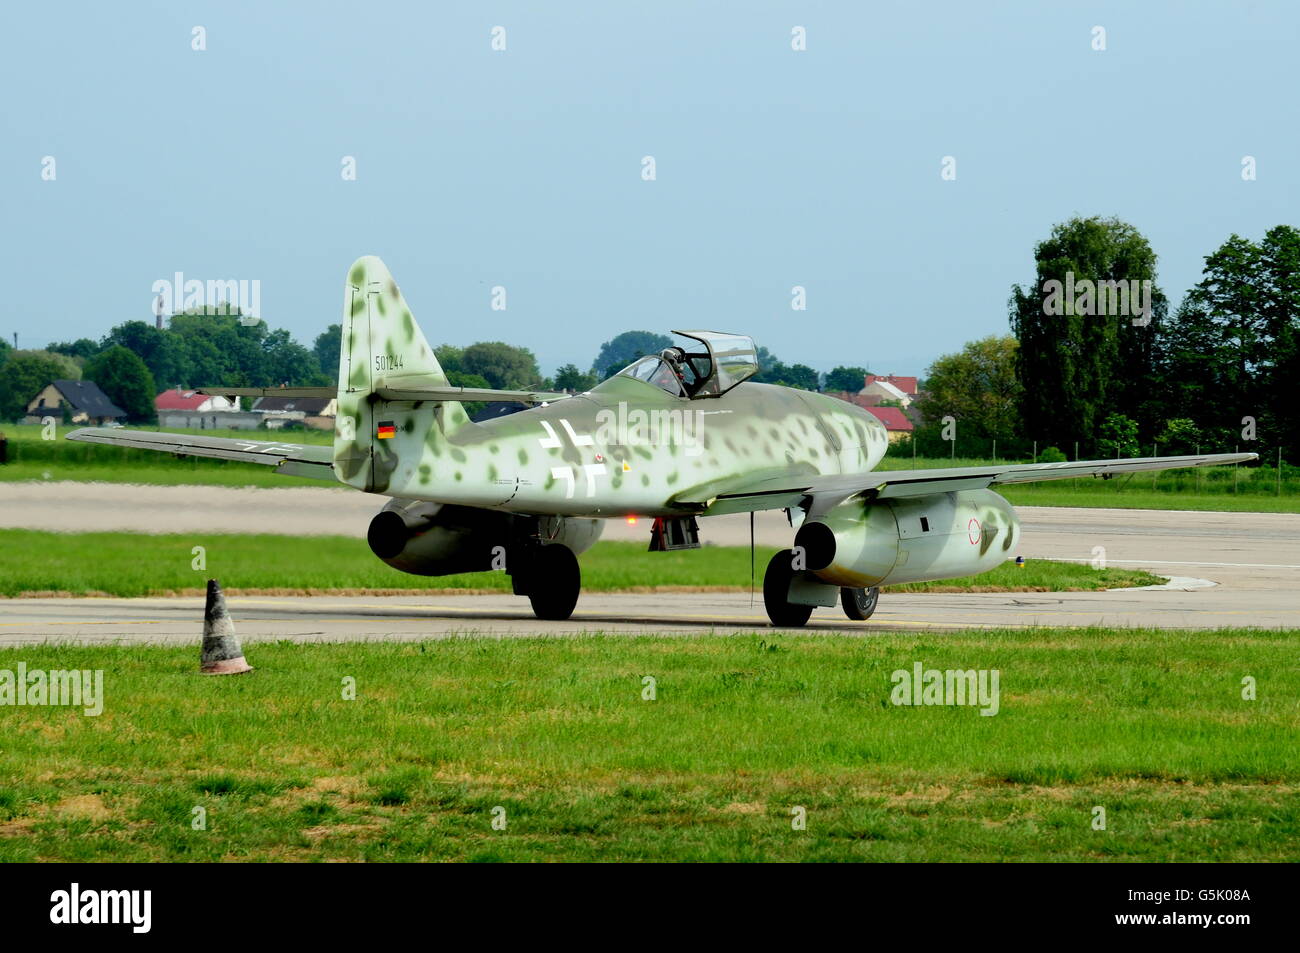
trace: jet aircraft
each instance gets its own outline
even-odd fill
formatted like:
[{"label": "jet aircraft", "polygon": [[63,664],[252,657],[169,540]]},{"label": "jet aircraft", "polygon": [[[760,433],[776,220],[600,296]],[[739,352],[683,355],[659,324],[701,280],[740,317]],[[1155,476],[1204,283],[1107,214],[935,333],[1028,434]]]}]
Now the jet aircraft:
[{"label": "jet aircraft", "polygon": [[[774,626],[803,626],[816,606],[840,605],[849,619],[867,619],[875,609],[880,586],[984,573],[1015,554],[1020,529],[1015,510],[991,486],[1235,463],[1256,459],[1251,453],[877,471],[889,445],[885,427],[867,411],[829,396],[750,380],[760,370],[753,340],[742,335],[700,330],[676,331],[685,343],[642,358],[585,393],[575,395],[452,387],[385,264],[376,257],[362,257],[350,267],[345,284],[338,388],[204,388],[212,394],[338,397],[333,447],[127,430],[78,429],[67,439],[271,465],[280,473],[330,480],[389,499],[370,524],[367,541],[377,558],[404,572],[432,576],[504,569],[540,619],[566,620],[579,600],[581,577],[577,555],[594,545],[607,518],[652,517],[651,550],[699,547],[699,519],[724,514],[783,509],[789,516],[793,546],[773,556],[764,573],[762,596]],[[487,400],[528,405],[520,411],[473,422],[461,403]]]}]

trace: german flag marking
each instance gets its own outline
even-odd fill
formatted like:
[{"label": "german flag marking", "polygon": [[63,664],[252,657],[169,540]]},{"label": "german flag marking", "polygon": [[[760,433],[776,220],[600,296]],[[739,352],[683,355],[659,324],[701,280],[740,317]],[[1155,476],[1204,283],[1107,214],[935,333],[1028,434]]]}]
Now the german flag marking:
[{"label": "german flag marking", "polygon": [[389,439],[395,437],[396,432],[396,428],[393,421],[380,421],[377,426],[376,435],[378,439]]}]

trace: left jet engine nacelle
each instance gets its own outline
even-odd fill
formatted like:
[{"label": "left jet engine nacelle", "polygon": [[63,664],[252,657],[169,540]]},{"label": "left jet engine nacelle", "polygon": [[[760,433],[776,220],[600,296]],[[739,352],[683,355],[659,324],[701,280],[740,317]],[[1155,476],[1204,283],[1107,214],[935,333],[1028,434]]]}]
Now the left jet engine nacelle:
[{"label": "left jet engine nacelle", "polygon": [[433,576],[489,570],[492,566],[493,546],[507,546],[510,541],[510,515],[485,510],[419,501],[393,500],[371,520],[367,537],[372,552],[387,564],[406,573]]},{"label": "left jet engine nacelle", "polygon": [[371,520],[367,537],[372,552],[390,566],[410,574],[434,576],[514,568],[512,560],[531,549],[561,543],[577,554],[591,547],[599,537],[603,523],[596,519],[561,517],[530,518],[473,507],[409,500],[393,499]]},{"label": "left jet engine nacelle", "polygon": [[843,587],[858,588],[960,577],[989,571],[1013,554],[1021,530],[1014,509],[1006,500],[989,489],[958,491],[874,502],[858,500],[841,503],[822,516],[806,519],[795,536],[795,547],[802,547],[807,569],[822,581]]}]

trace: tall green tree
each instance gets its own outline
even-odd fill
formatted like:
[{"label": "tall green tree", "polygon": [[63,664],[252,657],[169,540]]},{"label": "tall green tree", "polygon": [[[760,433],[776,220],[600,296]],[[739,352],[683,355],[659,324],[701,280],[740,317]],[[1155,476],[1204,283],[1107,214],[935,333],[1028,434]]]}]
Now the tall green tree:
[{"label": "tall green tree", "polygon": [[803,390],[816,391],[820,389],[820,375],[816,370],[806,365],[796,363],[788,365],[778,361],[764,376],[768,382]]},{"label": "tall green tree", "polygon": [[672,345],[672,339],[667,335],[646,331],[631,330],[623,332],[603,344],[591,368],[592,373],[602,380],[614,374],[642,356],[655,354]]},{"label": "tall green tree", "polygon": [[1003,449],[1010,450],[1013,440],[1022,440],[1020,421],[1022,390],[1017,374],[1017,342],[1012,336],[991,336],[965,344],[960,352],[942,356],[932,363],[926,373],[926,389],[917,402],[917,407],[930,425],[948,415],[954,417],[960,436],[981,440],[998,440]]},{"label": "tall green tree", "polygon": [[[1095,448],[1101,423],[1111,411],[1121,410],[1148,426],[1154,426],[1155,333],[1166,318],[1167,300],[1155,282],[1157,259],[1145,237],[1134,227],[1115,218],[1077,218],[1053,227],[1051,235],[1035,247],[1036,281],[1027,287],[1014,286],[1009,302],[1010,324],[1018,342],[1017,371],[1023,390],[1020,409],[1026,438],[1070,448],[1077,440],[1081,448]],[[1120,289],[1137,291],[1137,300],[1120,301]]]},{"label": "tall green tree", "polygon": [[857,367],[837,366],[827,373],[825,379],[825,387],[827,391],[845,391],[856,393],[863,389],[868,372],[865,367]]},{"label": "tall green tree", "polygon": [[[449,375],[456,372],[463,372],[463,357],[464,349],[448,344],[443,344],[434,348],[435,357],[443,371]],[[456,385],[460,387],[469,385]]]},{"label": "tall green tree", "polygon": [[[187,363],[184,342],[169,331],[157,329],[154,325],[143,321],[134,320],[125,322],[111,329],[100,343],[100,351],[118,344],[134,352],[143,360],[158,384],[162,387],[184,386],[192,383],[187,373]],[[212,383],[211,379],[201,383]]]},{"label": "tall green tree", "polygon": [[459,370],[469,374],[476,374],[487,380],[492,387],[502,389],[526,389],[540,387],[542,379],[535,357],[528,349],[514,346],[501,342],[479,342],[466,347],[462,353]]},{"label": "tall green tree", "polygon": [[1241,443],[1242,418],[1255,418],[1260,444],[1276,446],[1280,441],[1289,454],[1300,454],[1300,442],[1291,435],[1295,429],[1296,345],[1300,330],[1300,231],[1288,225],[1271,228],[1258,244],[1234,234],[1205,259],[1202,280],[1188,292],[1172,320],[1160,328],[1158,354],[1161,362],[1163,411],[1168,418],[1189,417],[1201,428],[1211,446],[1221,450]]},{"label": "tall green tree", "polygon": [[[268,333],[262,340],[262,348],[266,356],[267,370],[273,384],[284,383],[295,386],[324,386],[334,383],[334,374],[326,374],[322,369],[315,353],[295,341],[286,329],[276,329]],[[338,364],[336,354],[335,369]]]},{"label": "tall green tree", "polygon": [[93,357],[85,366],[84,379],[94,382],[114,404],[124,411],[132,423],[156,423],[156,411],[154,400],[156,396],[155,383],[152,376],[144,362],[137,354],[120,345],[113,345]]},{"label": "tall green tree", "polygon": [[558,368],[552,385],[557,389],[570,392],[579,393],[587,391],[598,382],[597,375],[580,371],[576,365],[569,363]]},{"label": "tall green tree", "polygon": [[328,376],[331,383],[337,383],[337,377],[340,358],[342,333],[340,324],[330,324],[326,330],[316,337],[312,349],[315,355],[321,371]]}]

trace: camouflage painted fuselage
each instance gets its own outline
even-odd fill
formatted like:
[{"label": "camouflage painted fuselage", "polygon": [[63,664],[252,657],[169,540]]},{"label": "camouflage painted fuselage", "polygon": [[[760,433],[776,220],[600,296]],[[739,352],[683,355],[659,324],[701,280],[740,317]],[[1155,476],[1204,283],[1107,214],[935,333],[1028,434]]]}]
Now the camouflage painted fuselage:
[{"label": "camouflage painted fuselage", "polygon": [[381,419],[394,421],[396,435],[375,447],[376,482],[368,489],[395,497],[434,500],[528,513],[584,516],[665,515],[698,511],[698,505],[684,506],[675,501],[713,497],[765,476],[820,475],[867,472],[878,463],[888,445],[885,429],[874,417],[842,401],[771,385],[746,382],[718,398],[691,400],[672,397],[649,383],[617,376],[581,395],[478,424],[463,423],[445,438],[426,407],[382,402],[375,411]]},{"label": "camouflage painted fuselage", "polygon": [[471,423],[459,403],[448,401],[384,400],[376,391],[447,386],[447,380],[387,269],[374,257],[355,263],[345,293],[345,317],[334,463],[339,479],[353,487],[393,497],[451,503],[530,514],[603,517],[699,513],[701,504],[684,505],[680,500],[706,500],[766,477],[865,473],[881,461],[888,444],[885,428],[874,416],[844,401],[783,387],[745,381],[718,397],[679,398],[645,381],[617,375],[583,394],[481,423]]}]

